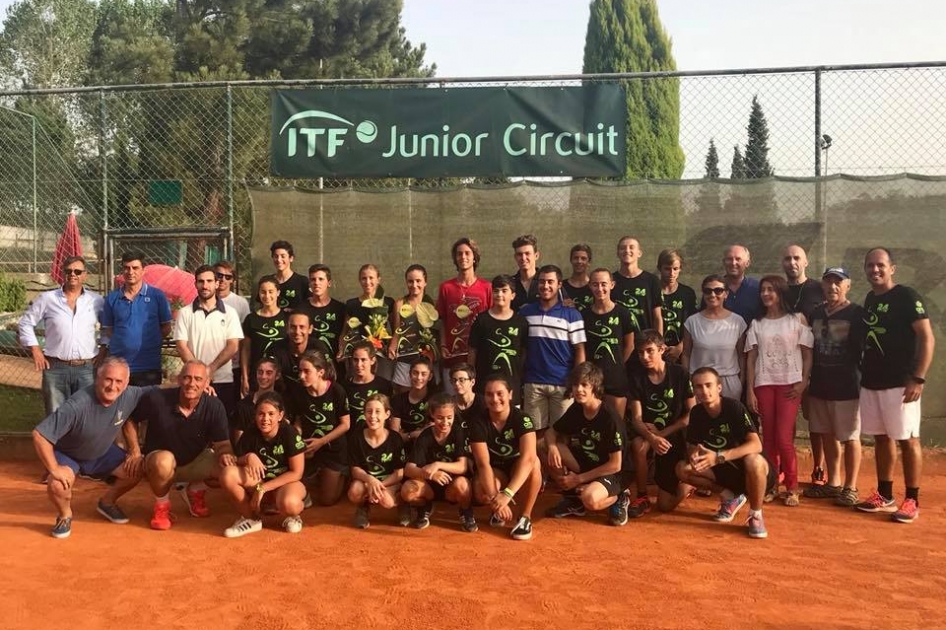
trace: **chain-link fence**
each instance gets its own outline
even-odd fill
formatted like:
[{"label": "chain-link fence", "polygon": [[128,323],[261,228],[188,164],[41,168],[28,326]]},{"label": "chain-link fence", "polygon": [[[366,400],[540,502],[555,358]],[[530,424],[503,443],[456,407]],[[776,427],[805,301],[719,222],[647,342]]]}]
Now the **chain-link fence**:
[{"label": "chain-link fence", "polygon": [[[944,331],[939,304],[946,304],[942,256],[946,167],[945,114],[936,104],[946,98],[946,64],[804,68],[749,71],[465,80],[304,81],[125,87],[0,93],[0,271],[35,291],[52,286],[49,275],[55,244],[69,211],[78,211],[84,252],[91,261],[90,283],[99,290],[110,290],[120,249],[133,245],[144,251],[148,261],[190,268],[222,258],[236,259],[243,294],[252,292],[252,280],[270,269],[268,244],[283,238],[295,244],[297,270],[322,261],[334,267],[335,295],[342,299],[358,293],[356,270],[365,261],[381,265],[390,294],[401,292],[401,271],[412,261],[428,266],[431,288],[453,273],[448,247],[459,235],[479,239],[483,252],[481,276],[514,269],[510,242],[520,232],[537,234],[543,259],[568,269],[568,249],[582,241],[595,248],[595,263],[615,267],[614,248],[621,233],[641,239],[648,269],[665,246],[684,249],[687,281],[719,269],[723,244],[744,241],[753,251],[753,272],[779,272],[779,252],[788,241],[808,248],[813,275],[827,263],[857,267],[866,248],[882,243],[901,253],[898,280],[914,285],[929,299],[935,330]],[[331,90],[532,85],[575,85],[587,82],[623,82],[628,88],[663,83],[679,94],[679,144],[686,161],[679,181],[491,181],[451,178],[435,180],[373,179],[287,181],[269,176],[270,92],[286,86]],[[776,177],[751,180],[753,168],[731,171],[735,147],[745,157],[748,125],[754,98],[765,114],[769,163]],[[29,363],[10,363],[17,351],[11,311],[0,334],[5,371],[13,376],[33,370]],[[711,140],[717,149],[720,179],[707,181],[705,161]],[[946,398],[926,395],[925,412],[946,416]],[[933,376],[946,376],[946,362],[937,359]],[[861,300],[867,283],[855,282],[854,299]]]}]

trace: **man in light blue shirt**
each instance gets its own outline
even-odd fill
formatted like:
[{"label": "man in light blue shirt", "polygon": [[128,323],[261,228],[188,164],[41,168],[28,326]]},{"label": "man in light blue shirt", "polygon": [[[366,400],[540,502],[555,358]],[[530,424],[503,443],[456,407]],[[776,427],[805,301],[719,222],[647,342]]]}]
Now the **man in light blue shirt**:
[{"label": "man in light blue shirt", "polygon": [[[66,259],[63,264],[64,283],[61,288],[42,293],[33,302],[19,321],[19,340],[22,346],[30,349],[36,370],[42,372],[42,389],[46,415],[51,414],[68,398],[77,391],[92,384],[94,380],[94,360],[97,354],[96,327],[103,305],[103,298],[95,292],[84,289],[83,284],[87,273],[85,261],[82,257],[74,256]],[[41,322],[45,331],[45,348],[40,348],[35,329]]]},{"label": "man in light blue shirt", "polygon": [[106,296],[101,316],[102,333],[101,338],[102,352],[124,358],[131,370],[130,384],[139,386],[160,385],[162,380],[161,351],[163,339],[171,333],[173,320],[168,299],[162,291],[143,282],[143,253],[135,251],[122,254],[122,272],[125,281],[123,286],[111,292]]}]

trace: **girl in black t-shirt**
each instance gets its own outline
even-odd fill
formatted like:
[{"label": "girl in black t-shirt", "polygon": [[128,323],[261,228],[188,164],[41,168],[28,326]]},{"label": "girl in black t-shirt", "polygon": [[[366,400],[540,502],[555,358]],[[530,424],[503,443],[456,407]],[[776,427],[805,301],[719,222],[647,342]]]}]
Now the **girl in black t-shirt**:
[{"label": "girl in black t-shirt", "polygon": [[343,330],[339,353],[336,359],[341,360],[349,356],[357,342],[368,339],[376,350],[384,349],[392,336],[391,323],[393,319],[394,300],[384,294],[384,290],[380,283],[381,277],[378,267],[372,264],[364,264],[359,271],[359,282],[362,288],[362,295],[346,301],[346,321]]},{"label": "girl in black t-shirt", "polygon": [[457,414],[457,402],[449,394],[439,393],[431,399],[428,410],[429,425],[415,441],[405,472],[407,479],[401,489],[401,497],[405,503],[418,507],[417,515],[412,524],[416,529],[425,529],[429,524],[434,500],[443,500],[458,505],[462,531],[473,532],[478,529],[472,510],[472,485],[466,474],[469,458],[465,435],[456,420]]},{"label": "girl in black t-shirt", "polygon": [[282,526],[288,533],[298,533],[302,527],[301,514],[306,491],[301,481],[304,467],[304,442],[296,430],[284,422],[285,408],[282,397],[274,391],[261,396],[256,405],[256,425],[243,433],[237,445],[235,456],[222,456],[221,461],[224,467],[219,478],[221,487],[241,515],[233,525],[225,530],[224,536],[234,538],[261,530],[264,507],[268,503],[283,517]]},{"label": "girl in black t-shirt", "polygon": [[247,315],[242,324],[244,337],[240,342],[240,358],[242,369],[241,395],[245,396],[257,388],[253,367],[265,356],[273,356],[272,352],[278,342],[286,338],[287,331],[286,314],[277,304],[279,296],[279,286],[274,276],[265,276],[258,281],[257,298],[261,306],[258,310]]},{"label": "girl in black t-shirt", "polygon": [[306,461],[305,482],[314,486],[316,500],[323,506],[335,505],[344,493],[348,466],[346,435],[351,425],[347,396],[343,388],[337,384],[334,363],[319,351],[308,351],[300,358],[299,365],[300,380],[305,389],[294,389],[289,398],[289,409],[294,425],[304,439]]},{"label": "girl in black t-shirt", "polygon": [[414,440],[429,423],[428,412],[428,404],[432,394],[430,383],[433,374],[431,362],[426,356],[414,358],[410,365],[410,373],[411,388],[407,391],[396,395],[392,401],[392,416],[389,427],[400,434],[405,443],[405,447],[410,451]]},{"label": "girl in black t-shirt", "polygon": [[395,366],[392,381],[398,392],[411,388],[410,371],[413,359],[423,355],[432,363],[436,360],[439,349],[439,341],[435,325],[439,317],[434,301],[425,293],[427,282],[427,271],[422,265],[412,264],[406,269],[405,276],[407,294],[394,303],[394,334],[387,347],[388,358],[395,362]]},{"label": "girl in black t-shirt", "polygon": [[[401,436],[396,432],[384,427],[391,414],[391,408],[389,398],[382,394],[375,394],[366,400],[364,425],[353,432],[349,440],[349,452],[352,480],[348,490],[348,499],[357,506],[353,525],[364,530],[369,526],[369,506],[374,505],[387,509],[397,508],[400,484],[403,478],[406,456]],[[402,506],[399,515],[399,523],[405,527],[412,521],[409,506]]]},{"label": "girl in black t-shirt", "polygon": [[243,433],[255,425],[256,403],[262,395],[268,392],[276,391],[277,386],[281,386],[281,369],[278,361],[271,357],[264,357],[256,363],[255,372],[258,389],[249,393],[240,400],[230,417],[231,444],[235,447]]}]

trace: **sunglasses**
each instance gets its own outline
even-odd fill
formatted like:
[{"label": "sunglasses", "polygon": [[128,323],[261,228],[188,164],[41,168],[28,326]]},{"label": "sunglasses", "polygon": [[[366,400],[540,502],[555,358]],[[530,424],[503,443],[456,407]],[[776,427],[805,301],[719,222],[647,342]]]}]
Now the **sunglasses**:
[{"label": "sunglasses", "polygon": [[80,276],[87,272],[83,269],[65,269],[63,273],[67,276],[71,275]]},{"label": "sunglasses", "polygon": [[232,274],[216,273],[216,278],[219,280],[232,280],[235,276]]},{"label": "sunglasses", "polygon": [[723,287],[704,287],[702,290],[703,295],[709,296],[710,295],[722,296],[726,291],[727,289]]}]

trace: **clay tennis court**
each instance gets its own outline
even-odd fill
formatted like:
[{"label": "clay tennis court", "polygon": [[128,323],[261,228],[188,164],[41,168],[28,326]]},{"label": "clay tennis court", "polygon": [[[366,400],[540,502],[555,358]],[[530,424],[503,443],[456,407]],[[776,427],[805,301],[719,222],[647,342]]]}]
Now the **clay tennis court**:
[{"label": "clay tennis court", "polygon": [[[355,628],[733,628],[893,628],[946,627],[941,598],[946,586],[946,454],[930,453],[926,459],[921,518],[912,525],[893,524],[883,515],[864,515],[811,499],[794,509],[773,505],[765,509],[769,540],[748,540],[741,523],[721,526],[708,520],[716,500],[692,497],[673,515],[649,514],[621,529],[608,527],[600,517],[560,521],[538,518],[531,542],[516,542],[488,527],[479,512],[481,532],[466,535],[456,528],[456,511],[445,507],[434,513],[433,526],[422,532],[396,527],[393,514],[375,515],[370,530],[357,532],[350,525],[352,511],[347,505],[306,511],[304,532],[295,536],[273,529],[231,541],[220,535],[235,517],[218,492],[207,495],[214,515],[199,521],[183,514],[169,533],[149,530],[151,496],[143,484],[122,501],[133,522],[112,526],[94,513],[94,501],[104,486],[79,480],[72,538],[58,542],[47,535],[54,517],[38,479],[38,463],[0,463],[0,535],[3,551],[2,628],[67,628],[74,630],[129,627],[210,629]],[[873,462],[867,454],[860,484],[863,493],[872,488]],[[543,494],[538,507],[545,509],[556,497]],[[902,482],[898,473],[895,489],[902,496]],[[799,470],[811,470],[803,455]]]}]

